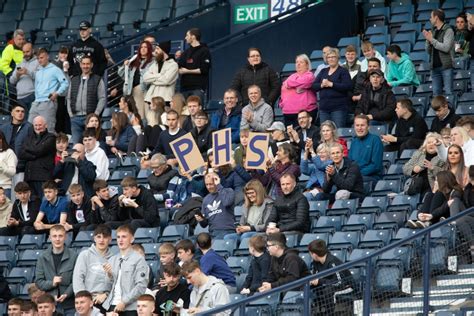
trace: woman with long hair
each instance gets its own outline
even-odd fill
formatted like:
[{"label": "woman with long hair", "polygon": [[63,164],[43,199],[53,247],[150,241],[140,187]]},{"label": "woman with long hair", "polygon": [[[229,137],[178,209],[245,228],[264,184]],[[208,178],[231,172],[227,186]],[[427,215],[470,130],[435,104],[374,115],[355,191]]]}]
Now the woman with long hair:
[{"label": "woman with long hair", "polygon": [[187,116],[189,116],[189,112],[186,104],[186,100],[183,95],[184,94],[178,93],[174,94],[173,96],[169,106],[165,107],[165,111],[166,112],[161,115],[161,120],[164,125],[167,125],[166,120],[166,118],[168,110],[172,109],[179,113],[179,127],[182,128],[184,122]]},{"label": "woman with long hair", "polygon": [[143,76],[152,63],[153,59],[152,51],[153,52],[152,44],[147,41],[140,42],[139,50],[135,56],[130,60],[126,60],[123,66],[119,68],[118,73],[124,80],[124,84],[123,89],[124,95],[133,97],[135,101],[138,111],[141,117],[145,117],[145,107],[147,106],[144,100],[145,96],[146,86],[143,80]]},{"label": "woman with long hair", "polygon": [[138,111],[135,100],[133,97],[129,96],[123,96],[120,98],[119,105],[119,112],[122,112],[126,114],[128,119],[131,124],[134,119],[136,114],[139,114]]},{"label": "woman with long hair", "polygon": [[321,143],[323,143],[327,145],[327,147],[332,147],[330,146],[334,143],[338,143],[342,145],[343,149],[343,153],[344,157],[348,157],[348,152],[347,143],[345,139],[339,137],[337,130],[336,124],[332,121],[331,120],[327,120],[322,123],[321,124],[320,129]]},{"label": "woman with long hair", "polygon": [[[462,127],[457,126],[452,128],[451,129],[451,144],[455,144],[461,147],[464,154],[464,161],[466,168],[474,164],[474,141],[469,135],[467,131]],[[442,144],[444,143],[439,143],[437,147],[438,153],[443,160],[447,160],[447,148]]]},{"label": "woman with long hair", "polygon": [[450,201],[457,199],[462,199],[463,195],[463,190],[456,180],[454,174],[449,171],[442,171],[437,174],[435,185],[434,185],[433,192],[428,192],[425,196],[421,207],[417,217],[418,221],[409,220],[407,225],[412,228],[423,228],[438,222],[442,219],[450,216]]},{"label": "woman with long hair", "polygon": [[225,239],[231,239],[236,237],[240,239],[250,237],[258,233],[264,233],[266,228],[265,224],[273,208],[273,200],[268,197],[264,187],[260,181],[255,179],[250,181],[243,187],[244,198],[245,202],[242,208],[242,215],[239,224],[236,228],[236,234],[229,235],[225,236]]},{"label": "woman with long hair", "polygon": [[460,186],[464,187],[468,184],[469,180],[468,175],[468,169],[465,165],[464,154],[461,147],[457,144],[453,144],[448,147],[448,155],[447,159],[446,170],[452,172]]},{"label": "woman with long hair", "polygon": [[129,123],[128,117],[125,113],[121,112],[117,112],[112,114],[112,128],[109,133],[112,139],[107,139],[106,143],[109,147],[109,149],[112,154],[121,156],[123,153],[127,153],[130,141],[136,134],[133,128]]},{"label": "woman with long hair", "polygon": [[280,184],[280,180],[282,175],[286,173],[290,173],[294,175],[297,180],[301,174],[299,165],[295,163],[298,157],[292,145],[288,143],[282,143],[278,148],[277,155],[273,160],[269,159],[267,161],[268,170],[262,180],[264,185],[270,186],[269,195],[273,198],[283,195]]},{"label": "woman with long hair", "polygon": [[17,157],[12,149],[10,148],[3,132],[0,131],[0,187],[4,189],[5,195],[9,198],[11,197],[12,181],[13,177],[16,173],[16,168],[18,161]]},{"label": "woman with long hair", "polygon": [[86,116],[85,121],[85,128],[95,128],[96,132],[96,139],[101,142],[105,144],[106,136],[106,132],[102,129],[100,117],[96,114],[95,113],[91,113]]},{"label": "woman with long hair", "polygon": [[424,193],[432,190],[435,180],[437,174],[445,168],[445,162],[441,160],[437,153],[436,146],[437,142],[442,142],[441,134],[429,132],[426,136],[424,141],[420,148],[416,151],[414,153],[408,162],[403,165],[403,172],[406,177],[420,177],[423,179],[422,184],[415,193]]}]

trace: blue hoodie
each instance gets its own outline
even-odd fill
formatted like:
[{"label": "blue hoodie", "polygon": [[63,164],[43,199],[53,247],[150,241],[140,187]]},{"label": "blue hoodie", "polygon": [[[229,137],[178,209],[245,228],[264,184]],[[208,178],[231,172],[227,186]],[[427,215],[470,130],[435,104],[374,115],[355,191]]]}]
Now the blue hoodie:
[{"label": "blue hoodie", "polygon": [[54,92],[60,95],[63,95],[69,87],[69,83],[65,76],[63,71],[53,64],[49,63],[44,67],[39,67],[35,75],[35,102],[43,102],[49,100],[49,95]]},{"label": "blue hoodie", "polygon": [[379,136],[369,133],[367,135],[361,138],[355,136],[352,141],[351,146],[349,153],[349,158],[352,160],[357,162],[360,168],[361,174],[364,176],[369,176],[377,178],[381,178],[383,174],[383,144]]}]

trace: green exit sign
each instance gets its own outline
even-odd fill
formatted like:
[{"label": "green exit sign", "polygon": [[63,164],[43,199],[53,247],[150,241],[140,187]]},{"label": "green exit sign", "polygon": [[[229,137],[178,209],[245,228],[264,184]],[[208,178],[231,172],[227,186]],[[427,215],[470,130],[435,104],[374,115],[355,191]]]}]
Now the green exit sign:
[{"label": "green exit sign", "polygon": [[268,4],[254,4],[250,5],[240,5],[234,7],[234,24],[248,24],[260,22],[268,19]]}]

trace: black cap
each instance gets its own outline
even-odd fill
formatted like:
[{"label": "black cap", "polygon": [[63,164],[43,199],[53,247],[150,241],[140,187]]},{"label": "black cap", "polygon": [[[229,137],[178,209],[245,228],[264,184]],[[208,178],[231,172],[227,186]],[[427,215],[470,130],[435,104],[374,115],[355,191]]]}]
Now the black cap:
[{"label": "black cap", "polygon": [[169,41],[163,41],[158,44],[158,45],[162,51],[168,55],[169,55],[171,48],[171,41],[167,40]]},{"label": "black cap", "polygon": [[91,28],[91,23],[87,21],[82,21],[79,26],[79,29],[82,30],[86,30],[90,28]]},{"label": "black cap", "polygon": [[376,75],[383,77],[384,77],[384,76],[383,72],[379,69],[373,69],[375,70],[371,70],[369,73],[369,76]]}]

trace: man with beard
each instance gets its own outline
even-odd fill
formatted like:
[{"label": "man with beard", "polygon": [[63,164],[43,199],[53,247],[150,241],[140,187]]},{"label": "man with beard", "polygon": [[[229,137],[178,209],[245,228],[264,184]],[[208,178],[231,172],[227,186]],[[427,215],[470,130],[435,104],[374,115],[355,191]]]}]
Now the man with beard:
[{"label": "man with beard", "polygon": [[23,54],[23,59],[22,63],[18,65],[13,72],[10,78],[10,83],[16,86],[17,96],[17,101],[27,109],[27,112],[30,109],[31,105],[35,98],[34,75],[39,66],[38,61],[34,53],[33,47],[31,43],[25,43],[22,48]]},{"label": "man with beard", "polygon": [[254,84],[259,86],[262,91],[262,97],[270,105],[274,104],[280,92],[280,85],[278,75],[269,65],[262,61],[261,51],[257,48],[249,48],[247,60],[248,64],[240,69],[235,75],[231,84],[231,88],[239,92],[242,99],[242,104],[248,104],[249,100],[247,92],[249,87]]},{"label": "man with beard", "polygon": [[153,98],[159,96],[163,98],[166,102],[170,102],[175,92],[175,87],[178,76],[178,64],[173,59],[168,56],[171,48],[171,41],[160,42],[154,51],[155,59],[143,76],[143,82],[150,85],[145,96],[145,101],[150,103]]}]

